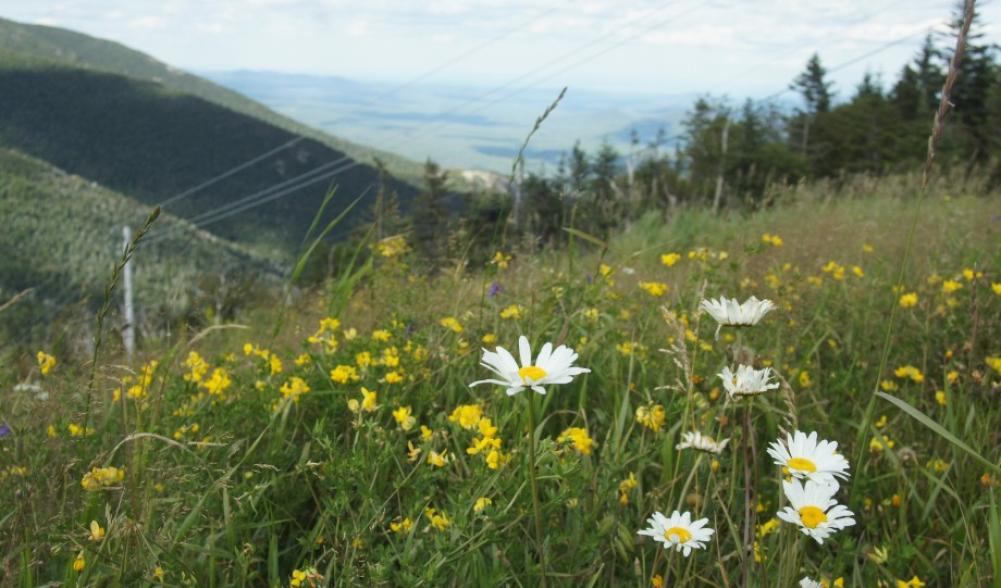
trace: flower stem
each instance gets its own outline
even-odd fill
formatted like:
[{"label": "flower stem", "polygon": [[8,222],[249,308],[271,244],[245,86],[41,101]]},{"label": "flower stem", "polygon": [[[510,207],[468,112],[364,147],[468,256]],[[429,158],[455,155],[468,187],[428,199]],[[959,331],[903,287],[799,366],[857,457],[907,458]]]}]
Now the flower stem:
[{"label": "flower stem", "polygon": [[536,425],[535,402],[535,395],[532,391],[528,391],[529,417],[529,475],[532,492],[536,539],[541,573],[541,584],[543,588],[547,585],[546,577],[545,552],[543,538],[543,529],[540,499],[536,475],[536,454],[535,431]]},{"label": "flower stem", "polygon": [[745,401],[742,437],[744,449],[744,462],[743,466],[744,472],[745,496],[743,539],[743,574],[742,587],[747,588],[749,585],[751,568],[754,564],[753,549],[756,507],[752,464],[755,460],[755,452],[752,425],[752,412],[753,396]]}]

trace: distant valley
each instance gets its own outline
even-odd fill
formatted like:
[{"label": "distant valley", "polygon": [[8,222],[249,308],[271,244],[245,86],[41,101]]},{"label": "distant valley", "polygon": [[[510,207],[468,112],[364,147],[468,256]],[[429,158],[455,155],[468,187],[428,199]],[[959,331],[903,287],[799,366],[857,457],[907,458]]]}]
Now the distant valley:
[{"label": "distant valley", "polygon": [[[284,115],[342,138],[391,151],[418,162],[430,157],[447,168],[478,169],[505,173],[535,120],[556,97],[560,88],[535,88],[515,94],[517,85],[497,91],[490,87],[448,85],[420,82],[410,85],[359,81],[340,77],[291,74],[261,71],[237,71],[229,72],[201,72],[202,76],[230,89],[246,95]],[[606,141],[624,153],[629,153],[631,132],[635,128],[642,146],[654,140],[661,128],[670,136],[681,132],[680,122],[696,98],[694,94],[661,95],[600,92],[570,88],[561,104],[536,135],[526,153],[527,169],[534,171],[552,168],[577,139],[589,151]]]}]

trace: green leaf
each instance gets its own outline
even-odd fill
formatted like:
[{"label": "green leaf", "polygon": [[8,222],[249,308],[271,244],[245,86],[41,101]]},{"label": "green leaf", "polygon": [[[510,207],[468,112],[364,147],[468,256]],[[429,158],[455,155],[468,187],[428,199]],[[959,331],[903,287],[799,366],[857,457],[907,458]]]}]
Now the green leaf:
[{"label": "green leaf", "polygon": [[608,248],[607,242],[585,232],[571,227],[564,227],[561,229],[571,235],[596,245],[604,249]]}]

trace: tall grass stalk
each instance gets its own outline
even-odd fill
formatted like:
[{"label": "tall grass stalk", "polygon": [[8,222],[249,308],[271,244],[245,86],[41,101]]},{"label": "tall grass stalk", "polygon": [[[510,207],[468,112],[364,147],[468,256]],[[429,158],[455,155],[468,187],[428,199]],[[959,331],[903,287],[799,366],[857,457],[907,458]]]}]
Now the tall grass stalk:
[{"label": "tall grass stalk", "polygon": [[121,258],[113,267],[111,276],[105,287],[102,305],[96,317],[94,343],[86,391],[86,406],[83,420],[85,429],[89,426],[92,395],[94,387],[100,349],[103,341],[103,325],[112,303],[112,296],[117,286],[122,271],[133,255],[139,243],[148,232],[160,214],[160,207],[155,207],[149,214],[140,230],[135,235],[131,242],[124,248]]}]

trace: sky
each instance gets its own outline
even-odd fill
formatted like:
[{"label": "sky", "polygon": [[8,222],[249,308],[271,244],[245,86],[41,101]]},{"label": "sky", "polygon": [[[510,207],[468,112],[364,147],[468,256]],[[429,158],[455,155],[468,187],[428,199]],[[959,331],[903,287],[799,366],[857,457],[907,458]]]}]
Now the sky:
[{"label": "sky", "polygon": [[[887,85],[916,50],[925,32],[949,19],[954,0],[287,0],[0,0],[0,16],[19,21],[63,27],[116,41],[148,53],[170,65],[197,72],[245,69],[341,76],[370,81],[401,82],[420,77],[424,83],[491,85],[517,80],[555,87],[565,85],[593,90],[665,94],[702,92],[759,98],[785,88],[815,50],[819,52],[842,93],[848,94],[866,70],[882,75]],[[1001,43],[1001,0],[985,1],[980,9],[986,37]]]}]

